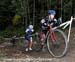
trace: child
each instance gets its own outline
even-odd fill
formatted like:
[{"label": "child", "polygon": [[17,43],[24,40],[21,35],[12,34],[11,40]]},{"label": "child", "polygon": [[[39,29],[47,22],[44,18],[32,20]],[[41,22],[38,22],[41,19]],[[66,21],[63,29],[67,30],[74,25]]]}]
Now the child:
[{"label": "child", "polygon": [[26,49],[26,51],[30,50],[31,52],[32,48],[32,33],[34,32],[33,25],[29,25],[26,29],[25,33],[26,33],[25,37],[26,41],[27,39],[28,45]]}]

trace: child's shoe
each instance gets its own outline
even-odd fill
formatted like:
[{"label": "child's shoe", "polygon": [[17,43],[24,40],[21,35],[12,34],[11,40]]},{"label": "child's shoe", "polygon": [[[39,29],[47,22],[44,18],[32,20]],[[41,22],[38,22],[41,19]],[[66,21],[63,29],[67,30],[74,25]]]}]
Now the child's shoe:
[{"label": "child's shoe", "polygon": [[27,47],[25,51],[26,51],[27,53],[28,49]]},{"label": "child's shoe", "polygon": [[29,48],[30,51],[32,51],[32,48]]}]

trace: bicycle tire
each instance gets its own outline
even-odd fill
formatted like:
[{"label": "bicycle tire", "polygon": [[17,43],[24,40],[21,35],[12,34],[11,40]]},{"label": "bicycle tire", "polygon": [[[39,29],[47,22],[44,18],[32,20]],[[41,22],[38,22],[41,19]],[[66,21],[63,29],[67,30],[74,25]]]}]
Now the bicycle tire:
[{"label": "bicycle tire", "polygon": [[[50,35],[48,31],[47,42],[47,47],[50,54],[54,57],[64,57],[62,56],[66,55],[67,49],[68,49],[68,45],[67,38],[65,34],[62,30],[58,29],[57,29],[53,31],[55,32],[53,33],[57,32],[61,34],[63,36],[59,36],[62,37],[64,40],[65,48],[64,49],[60,55],[56,55],[54,54],[56,53],[57,54],[58,53],[60,52],[57,52],[57,53],[56,52],[56,51],[54,48],[55,52],[53,50],[52,52],[52,50],[53,46],[52,49],[50,43],[51,45]],[[59,34],[58,33],[58,35],[59,35]],[[61,43],[61,45],[62,45],[62,44]],[[60,47],[60,49],[61,49],[61,48]]]}]

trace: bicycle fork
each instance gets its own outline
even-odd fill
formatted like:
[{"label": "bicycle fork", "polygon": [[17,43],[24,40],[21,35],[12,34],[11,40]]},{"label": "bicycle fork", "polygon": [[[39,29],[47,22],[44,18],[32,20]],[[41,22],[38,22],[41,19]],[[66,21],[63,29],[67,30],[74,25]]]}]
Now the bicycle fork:
[{"label": "bicycle fork", "polygon": [[53,30],[52,31],[52,27],[51,25],[49,29],[50,35],[50,39],[51,37],[52,42],[56,42],[56,36]]}]

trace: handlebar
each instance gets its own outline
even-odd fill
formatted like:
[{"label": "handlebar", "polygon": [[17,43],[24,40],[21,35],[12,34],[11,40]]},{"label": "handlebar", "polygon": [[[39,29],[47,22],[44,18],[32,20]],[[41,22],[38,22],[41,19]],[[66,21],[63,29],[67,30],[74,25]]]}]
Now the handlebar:
[{"label": "handlebar", "polygon": [[72,24],[72,22],[75,18],[74,19],[72,15],[71,18],[69,21],[63,23],[58,26],[53,28],[53,30],[61,27],[64,26],[63,29],[65,29],[68,25]]}]

